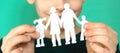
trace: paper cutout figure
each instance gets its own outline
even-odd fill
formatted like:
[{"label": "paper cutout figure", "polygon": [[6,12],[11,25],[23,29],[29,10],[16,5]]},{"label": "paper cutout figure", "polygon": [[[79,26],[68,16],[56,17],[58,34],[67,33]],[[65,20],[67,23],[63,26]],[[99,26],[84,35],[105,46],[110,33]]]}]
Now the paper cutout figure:
[{"label": "paper cutout figure", "polygon": [[81,32],[80,41],[84,41],[84,35],[85,29],[84,28],[84,24],[88,22],[86,19],[86,18],[83,14],[82,19],[81,26],[82,24],[81,28]]},{"label": "paper cutout figure", "polygon": [[[54,48],[56,45],[56,40],[57,38],[58,46],[61,46],[61,42],[60,33],[60,28],[61,24],[60,19],[57,13],[56,14],[56,10],[55,7],[51,7],[50,12],[51,14],[48,21],[46,25],[46,28],[48,28],[48,25],[51,24],[50,27],[50,35],[52,35],[52,43]],[[56,37],[55,38],[55,36],[56,36]]]},{"label": "paper cutout figure", "polygon": [[41,47],[45,46],[44,41],[44,36],[45,38],[44,32],[45,26],[43,25],[43,21],[47,19],[45,18],[41,18],[43,19],[38,19],[34,20],[34,24],[38,23],[36,26],[36,33],[37,31],[40,35],[40,36],[37,40],[36,48],[37,47]]},{"label": "paper cutout figure", "polygon": [[72,44],[78,43],[76,41],[76,39],[74,27],[74,18],[81,26],[81,32],[80,41],[83,41],[84,39],[84,33],[83,35],[84,31],[85,33],[84,24],[88,22],[86,19],[86,18],[83,14],[82,19],[82,21],[79,21],[79,20],[72,9],[70,9],[70,6],[67,2],[66,4],[65,2],[64,7],[65,8],[62,13],[61,20],[60,19],[60,18],[56,12],[56,11],[55,7],[51,7],[50,12],[51,13],[48,21],[45,27],[42,22],[47,19],[45,18],[34,20],[34,24],[38,23],[36,26],[36,32],[40,33],[40,37],[41,38],[37,39],[37,42],[36,47],[44,47],[45,46],[44,41],[44,37],[45,37],[44,33],[44,29],[47,29],[50,24],[50,34],[52,37],[51,42],[52,40],[52,46],[55,47],[56,45],[56,39],[58,43],[58,46],[61,46],[60,29],[61,28],[63,27],[65,31],[65,42],[66,40],[65,44],[67,45],[70,44],[70,39],[72,39]]},{"label": "paper cutout figure", "polygon": [[64,6],[65,10],[63,10],[62,14],[61,21],[63,25],[63,27],[65,31],[65,38],[66,44],[65,42],[66,45],[70,44],[70,37],[71,37],[73,45],[75,42],[76,44],[76,39],[74,27],[74,18],[78,23],[82,24],[81,23],[77,18],[77,17],[73,11],[74,10],[70,9],[70,5],[67,3],[66,2]]}]

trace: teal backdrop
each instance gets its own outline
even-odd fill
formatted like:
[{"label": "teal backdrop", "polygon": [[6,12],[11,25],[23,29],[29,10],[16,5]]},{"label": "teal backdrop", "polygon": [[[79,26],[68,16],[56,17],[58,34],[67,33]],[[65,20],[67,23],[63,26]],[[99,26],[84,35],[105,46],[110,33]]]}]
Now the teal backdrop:
[{"label": "teal backdrop", "polygon": [[[6,35],[7,35],[8,32],[13,28],[20,25],[24,24],[28,24],[33,25],[33,23],[32,23],[34,19],[38,18],[38,16],[36,12],[35,5],[29,5],[27,2],[27,0],[0,0],[0,39]],[[118,32],[118,38],[120,39],[120,35],[119,37],[120,31],[120,0],[85,0],[87,1],[83,4],[83,8],[80,16],[79,17],[80,20],[81,18],[80,19],[81,15],[86,15],[87,19],[88,20],[92,22],[102,22],[108,25]],[[79,26],[78,23],[77,25]],[[118,41],[120,42],[120,40]]]}]

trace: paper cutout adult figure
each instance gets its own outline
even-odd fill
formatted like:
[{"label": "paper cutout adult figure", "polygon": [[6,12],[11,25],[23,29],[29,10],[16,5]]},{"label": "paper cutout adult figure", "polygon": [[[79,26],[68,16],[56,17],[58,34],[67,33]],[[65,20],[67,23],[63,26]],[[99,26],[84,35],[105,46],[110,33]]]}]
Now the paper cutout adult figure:
[{"label": "paper cutout adult figure", "polygon": [[57,13],[56,14],[56,10],[55,7],[51,7],[50,12],[51,13],[48,21],[46,25],[46,28],[48,28],[49,23],[50,25],[50,35],[52,35],[52,43],[54,48],[56,45],[56,40],[57,38],[58,46],[61,46],[61,42],[60,33],[60,28],[61,24],[60,19]]},{"label": "paper cutout adult figure", "polygon": [[64,6],[65,10],[63,10],[62,14],[61,21],[63,25],[63,27],[65,31],[65,39],[66,43],[64,44],[68,45],[66,44],[70,44],[70,37],[71,37],[73,45],[75,42],[76,44],[76,39],[74,27],[74,18],[78,23],[82,24],[81,23],[77,18],[77,17],[72,9],[70,9],[70,5],[67,3],[66,2]]}]

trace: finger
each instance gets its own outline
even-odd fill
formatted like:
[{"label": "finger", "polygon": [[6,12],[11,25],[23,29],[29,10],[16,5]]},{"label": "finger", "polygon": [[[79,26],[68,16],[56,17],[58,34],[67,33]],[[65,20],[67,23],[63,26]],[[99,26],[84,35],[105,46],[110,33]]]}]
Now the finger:
[{"label": "finger", "polygon": [[88,30],[96,28],[106,28],[107,30],[107,25],[102,23],[95,23],[89,22],[85,24],[84,27],[87,31]]},{"label": "finger", "polygon": [[[33,33],[26,33],[23,35],[21,36],[29,36],[33,39],[35,39],[39,38],[39,33],[35,33],[37,32]],[[3,47],[4,46],[1,46],[1,50]],[[3,45],[5,44],[7,43],[3,43]]]},{"label": "finger", "polygon": [[23,53],[23,48],[19,47],[19,48],[14,49],[11,53]]},{"label": "finger", "polygon": [[[35,39],[39,38],[39,34],[37,33],[26,33],[23,35],[18,35],[21,36],[30,36],[32,38],[30,39]],[[5,42],[3,45],[6,44]],[[3,48],[3,47],[4,46],[0,47]],[[16,39],[17,41],[17,38]]]},{"label": "finger", "polygon": [[8,53],[14,48],[18,45],[22,43],[26,43],[30,41],[31,39],[31,37],[30,36],[20,35],[9,39],[6,43],[4,47],[3,45],[4,49],[4,51],[7,53]]},{"label": "finger", "polygon": [[21,25],[23,26],[19,26],[10,31],[10,33],[8,34],[13,35],[19,35],[20,33],[20,35],[24,33],[36,32],[34,31],[36,30],[34,26],[26,25]]},{"label": "finger", "polygon": [[29,25],[21,25],[23,26],[19,26],[10,31],[10,33],[5,37],[4,41],[5,43],[5,39],[6,40],[14,36],[23,34],[29,32],[30,33],[31,32],[35,32],[36,29],[34,29],[36,28]]},{"label": "finger", "polygon": [[6,41],[10,38],[15,36],[20,35],[27,32],[35,32],[35,27],[34,27],[27,25],[24,25],[17,27],[10,31],[10,33],[6,36],[4,37],[2,42],[3,44],[7,42]]},{"label": "finger", "polygon": [[86,40],[89,42],[91,42],[98,43],[100,46],[109,50],[109,45],[110,47],[109,43],[110,45],[109,41],[110,42],[108,37],[106,36],[92,36],[94,37],[90,37]]},{"label": "finger", "polygon": [[85,32],[85,36],[89,37],[90,36],[103,35],[107,35],[108,32],[109,31],[104,28],[93,28],[95,29],[87,30]]},{"label": "finger", "polygon": [[36,39],[40,37],[40,34],[36,32],[34,33],[25,33],[24,35],[30,36],[32,39]]}]

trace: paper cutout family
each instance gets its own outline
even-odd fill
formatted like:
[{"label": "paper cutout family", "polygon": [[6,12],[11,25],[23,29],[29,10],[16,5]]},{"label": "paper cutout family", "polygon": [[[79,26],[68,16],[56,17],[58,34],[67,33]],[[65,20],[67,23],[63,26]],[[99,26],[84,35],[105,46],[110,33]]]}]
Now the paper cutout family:
[{"label": "paper cutout family", "polygon": [[36,26],[36,32],[40,33],[40,36],[37,40],[36,48],[37,47],[44,47],[45,46],[44,41],[45,33],[44,35],[44,30],[48,30],[47,29],[50,24],[50,34],[52,37],[51,36],[52,40],[51,38],[52,44],[53,45],[51,46],[56,47],[56,39],[58,43],[58,47],[59,46],[63,45],[61,43],[60,32],[60,28],[62,28],[63,27],[65,31],[65,42],[66,40],[65,44],[67,45],[70,44],[70,37],[72,40],[72,44],[75,44],[76,43],[76,39],[74,27],[74,18],[81,26],[81,32],[80,41],[83,41],[84,39],[84,35],[83,34],[85,30],[83,27],[84,24],[87,23],[86,17],[83,15],[82,17],[82,21],[79,21],[79,20],[72,9],[70,9],[70,6],[67,2],[66,4],[65,2],[64,7],[65,8],[62,13],[61,20],[60,18],[56,12],[56,8],[55,7],[51,7],[50,12],[51,13],[47,23],[45,26],[43,23],[44,20],[45,22],[46,18],[42,18],[34,20],[34,24],[38,23]]}]

